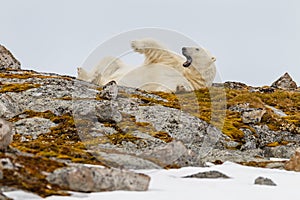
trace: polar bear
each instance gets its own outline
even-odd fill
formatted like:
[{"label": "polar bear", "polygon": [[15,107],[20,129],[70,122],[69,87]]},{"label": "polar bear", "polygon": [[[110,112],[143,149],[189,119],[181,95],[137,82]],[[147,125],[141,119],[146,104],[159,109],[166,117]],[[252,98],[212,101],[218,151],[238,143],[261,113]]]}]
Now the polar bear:
[{"label": "polar bear", "polygon": [[135,52],[143,54],[145,59],[143,64],[134,68],[123,63],[120,59],[112,57],[106,57],[89,73],[81,68],[78,68],[78,79],[89,81],[101,85],[103,85],[112,80],[116,81],[120,85],[139,88],[149,91],[155,91],[176,92],[177,89],[189,91],[211,86],[211,85],[216,73],[216,69],[214,63],[216,59],[206,49],[199,47],[186,47],[182,48],[182,53],[186,58],[169,50],[159,42],[153,39],[145,38],[146,39],[135,40],[131,42],[131,47]]},{"label": "polar bear", "polygon": [[126,74],[132,69],[132,67],[124,63],[118,58],[110,56],[109,56],[102,58],[98,64],[89,72],[82,68],[77,68],[77,75],[78,73],[77,79],[82,80],[93,83],[99,85],[104,85],[108,83],[113,80],[117,82]]},{"label": "polar bear", "polygon": [[[180,74],[184,76],[192,86],[192,88],[185,88],[188,90],[194,90],[202,88],[211,86],[216,74],[216,67],[214,63],[216,59],[209,51],[201,47],[182,47],[182,53],[185,57],[185,58],[169,50],[164,46],[155,40],[147,38],[146,39],[136,40],[131,42],[131,45],[134,50],[139,53],[144,54],[145,60],[142,66],[151,66],[157,64],[167,66],[176,71]],[[183,85],[178,84],[179,88]]]}]

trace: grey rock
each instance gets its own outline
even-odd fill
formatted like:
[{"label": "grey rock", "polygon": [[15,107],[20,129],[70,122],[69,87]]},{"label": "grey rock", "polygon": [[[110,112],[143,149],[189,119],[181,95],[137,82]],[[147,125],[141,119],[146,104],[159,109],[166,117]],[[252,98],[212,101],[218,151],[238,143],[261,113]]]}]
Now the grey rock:
[{"label": "grey rock", "polygon": [[9,158],[1,158],[0,161],[0,165],[1,165],[3,169],[7,169],[11,170],[15,168],[14,165]]},{"label": "grey rock", "polygon": [[244,137],[245,143],[241,146],[240,150],[246,150],[257,149],[258,144],[259,140],[256,136],[251,130],[247,129],[239,129],[244,132]]},{"label": "grey rock", "polygon": [[260,122],[262,117],[265,113],[266,111],[263,109],[260,108],[256,109],[249,110],[242,112],[241,118],[242,116],[243,123],[248,124],[253,124],[258,123]]},{"label": "grey rock", "polygon": [[272,186],[276,186],[276,185],[271,179],[262,177],[258,177],[257,179],[256,177],[254,184],[259,185],[265,185]]},{"label": "grey rock", "polygon": [[207,156],[202,159],[204,163],[205,162],[209,162],[216,163],[222,162],[221,163],[228,161],[237,163],[250,162],[252,161],[257,162],[268,161],[268,159],[259,158],[262,157],[262,153],[263,151],[259,149],[253,150],[244,151],[228,150],[224,150],[212,149]]},{"label": "grey rock", "polygon": [[247,111],[250,109],[249,105],[251,104],[247,103],[242,103],[244,104],[240,104],[229,107],[228,109],[235,112],[241,112],[239,113],[246,111]]},{"label": "grey rock", "polygon": [[283,134],[280,133],[282,132],[278,132],[270,130],[267,125],[256,125],[252,127],[255,129],[256,133],[257,134],[259,139],[258,140],[258,147],[262,148],[268,145],[269,144],[273,143],[278,142],[278,143],[283,140]]},{"label": "grey rock", "polygon": [[162,145],[161,145],[156,148],[152,150],[146,151],[145,151],[137,156],[150,160],[162,167],[168,167],[166,166],[176,165],[180,167],[191,166],[205,166],[200,157],[190,150],[187,149],[184,144],[180,141],[172,141],[172,142]]},{"label": "grey rock", "polygon": [[118,87],[116,82],[114,81],[110,81],[110,82],[103,86],[103,90],[100,93],[100,97],[101,97],[108,100],[115,100],[117,98],[118,92]]},{"label": "grey rock", "polygon": [[82,166],[75,167],[71,167],[61,168],[56,170],[52,173],[47,176],[47,179],[50,183],[59,185],[59,186],[68,190],[76,191],[81,192],[91,192],[112,191],[117,190],[140,191],[145,191],[149,188],[150,177],[146,175],[123,170],[116,169],[100,168],[93,168]]},{"label": "grey rock", "polygon": [[12,69],[19,69],[21,68],[21,64],[20,63],[12,54],[9,50],[4,47],[5,46],[0,45],[0,70],[3,69],[11,68]]},{"label": "grey rock", "polygon": [[241,117],[243,121],[243,123],[248,124],[253,124],[258,123],[260,122],[262,117],[266,111],[264,110],[266,109],[258,108],[251,108],[249,107],[249,103],[243,103],[245,104],[240,104],[233,106],[232,106],[228,109],[235,112],[239,112],[241,113]]},{"label": "grey rock", "polygon": [[9,122],[5,120],[0,118],[0,150],[6,150],[9,145],[12,141],[13,137],[12,124]]},{"label": "grey rock", "polygon": [[248,86],[246,84],[238,82],[225,82],[224,85],[225,88],[227,88],[239,90],[243,90],[248,88]]},{"label": "grey rock", "polygon": [[154,128],[158,131],[165,131],[176,140],[180,140],[187,148],[197,152],[201,151],[204,155],[208,151],[213,148],[224,148],[222,142],[226,137],[217,129],[203,121],[198,118],[192,116],[188,114],[176,109],[159,106],[140,106],[137,110],[128,112],[135,116],[137,122],[147,122],[153,125]]},{"label": "grey rock", "polygon": [[111,153],[99,152],[97,153],[93,153],[96,157],[100,156],[100,159],[105,163],[112,167],[124,169],[136,169],[134,170],[143,169],[159,169],[163,168],[153,162],[149,161],[150,160],[145,159],[132,155],[117,153]]},{"label": "grey rock", "polygon": [[199,173],[187,176],[182,177],[185,178],[193,178],[208,179],[216,179],[220,178],[225,179],[231,178],[230,177],[218,171],[209,171],[205,172],[199,172]]},{"label": "grey rock", "polygon": [[272,158],[270,157],[279,158],[286,158],[288,159],[293,156],[296,150],[295,146],[293,145],[280,145],[282,146],[271,147],[267,147],[263,148],[264,153],[264,157],[265,157]]},{"label": "grey rock", "polygon": [[22,135],[28,135],[32,136],[33,139],[36,139],[38,135],[48,133],[52,130],[49,129],[56,126],[58,126],[50,120],[48,119],[37,117],[32,117],[34,118],[30,118],[22,119],[16,122],[15,125],[16,132]]},{"label": "grey rock", "polygon": [[162,145],[153,150],[149,151],[145,151],[144,153],[138,155],[141,157],[146,158],[155,162],[155,161],[164,167],[172,164],[181,157],[186,154],[187,150],[183,143],[179,141],[172,141],[172,142]]},{"label": "grey rock", "polygon": [[226,147],[229,149],[234,149],[238,148],[241,144],[238,142],[233,141],[229,141],[227,142],[226,143]]},{"label": "grey rock", "polygon": [[290,90],[297,89],[297,85],[295,81],[293,81],[293,80],[289,74],[287,73],[286,73],[282,76],[271,85],[271,87],[277,88],[279,89]]},{"label": "grey rock", "polygon": [[10,95],[6,94],[0,94],[0,117],[7,119],[11,118],[18,114],[20,114],[22,110],[21,109],[19,106],[19,104],[15,101],[13,99]]},{"label": "grey rock", "polygon": [[117,107],[118,106],[113,103],[115,102],[107,101],[103,101],[99,103],[98,103],[95,108],[96,112],[96,117],[97,117],[99,122],[110,122],[117,123],[122,121],[122,116]]}]

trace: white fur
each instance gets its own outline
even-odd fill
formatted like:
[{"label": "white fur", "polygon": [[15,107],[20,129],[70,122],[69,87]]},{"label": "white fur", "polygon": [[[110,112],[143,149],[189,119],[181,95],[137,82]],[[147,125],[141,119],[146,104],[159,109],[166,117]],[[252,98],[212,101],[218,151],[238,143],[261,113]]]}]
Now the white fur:
[{"label": "white fur", "polygon": [[145,59],[144,63],[141,66],[134,68],[125,64],[119,59],[112,57],[104,57],[95,68],[89,73],[82,68],[78,68],[78,79],[79,79],[95,83],[101,85],[105,84],[112,80],[114,80],[120,85],[139,88],[150,91],[158,91],[175,92],[177,87],[184,88],[188,91],[211,86],[216,74],[216,68],[214,64],[215,58],[206,49],[199,47],[186,47],[188,55],[192,57],[193,60],[192,65],[186,68],[182,66],[185,61],[185,57],[172,52],[158,42],[152,39],[133,40],[131,43],[133,50],[144,55]]}]

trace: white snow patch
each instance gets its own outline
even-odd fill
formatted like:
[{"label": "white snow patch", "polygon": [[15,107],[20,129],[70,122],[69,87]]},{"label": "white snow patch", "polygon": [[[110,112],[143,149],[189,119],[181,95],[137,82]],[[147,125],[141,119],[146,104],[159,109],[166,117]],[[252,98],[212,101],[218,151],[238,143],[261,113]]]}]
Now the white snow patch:
[{"label": "white snow patch", "polygon": [[[143,192],[136,192],[120,191],[96,193],[72,193],[72,197],[66,197],[52,196],[45,199],[50,200],[74,200],[78,199],[89,200],[116,200],[120,199],[137,200],[161,200],[165,199],[178,200],[196,200],[203,199],[220,200],[220,199],[227,200],[245,200],[266,199],[279,200],[293,198],[299,196],[300,173],[274,169],[266,169],[243,166],[229,162],[226,162],[222,165],[212,165],[209,167],[204,168],[190,167],[178,169],[164,170],[139,170],[136,172],[144,173],[151,176],[149,191]],[[229,179],[209,179],[181,178],[181,177],[192,174],[212,170],[216,170],[225,174],[232,178]],[[39,199],[36,195],[33,195],[19,191],[13,192],[5,192],[6,195],[16,200]],[[254,185],[254,180],[260,176],[271,178],[278,186],[270,186]]]}]

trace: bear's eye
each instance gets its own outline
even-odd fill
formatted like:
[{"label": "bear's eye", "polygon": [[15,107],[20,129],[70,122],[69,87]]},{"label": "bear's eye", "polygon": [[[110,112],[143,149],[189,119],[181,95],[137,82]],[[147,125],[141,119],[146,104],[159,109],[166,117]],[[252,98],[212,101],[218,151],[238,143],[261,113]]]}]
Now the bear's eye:
[{"label": "bear's eye", "polygon": [[199,51],[199,48],[196,48],[196,51]]}]

